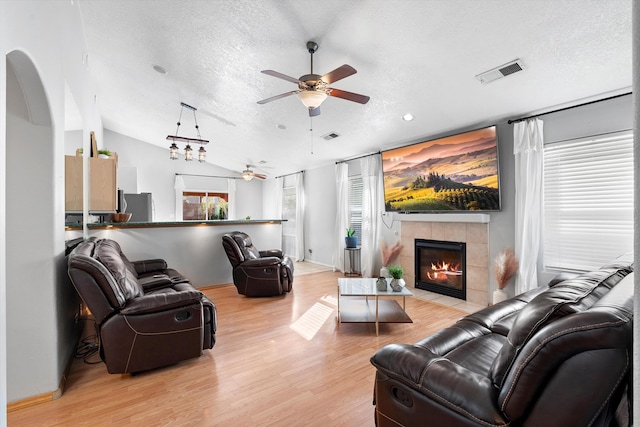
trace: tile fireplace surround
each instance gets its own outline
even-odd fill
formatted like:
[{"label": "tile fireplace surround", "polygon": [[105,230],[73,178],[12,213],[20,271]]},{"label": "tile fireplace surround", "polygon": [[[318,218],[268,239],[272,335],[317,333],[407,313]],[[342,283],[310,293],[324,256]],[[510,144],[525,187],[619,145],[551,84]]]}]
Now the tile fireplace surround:
[{"label": "tile fireplace surround", "polygon": [[415,287],[414,238],[461,242],[466,242],[467,294],[466,301],[485,307],[489,301],[489,266],[488,223],[446,222],[416,221],[401,221],[401,243],[403,248],[398,257],[397,261],[403,268],[405,281],[409,287]]}]

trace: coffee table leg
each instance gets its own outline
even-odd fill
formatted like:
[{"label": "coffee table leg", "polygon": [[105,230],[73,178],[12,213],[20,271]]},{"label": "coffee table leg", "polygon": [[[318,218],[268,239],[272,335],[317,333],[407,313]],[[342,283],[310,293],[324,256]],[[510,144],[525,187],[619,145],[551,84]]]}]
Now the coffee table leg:
[{"label": "coffee table leg", "polygon": [[376,294],[375,298],[376,314],[375,320],[376,332],[376,336],[380,335],[379,334],[379,322],[378,303],[378,297]]},{"label": "coffee table leg", "polygon": [[338,284],[337,306],[337,321],[339,327],[340,321],[340,287]]}]

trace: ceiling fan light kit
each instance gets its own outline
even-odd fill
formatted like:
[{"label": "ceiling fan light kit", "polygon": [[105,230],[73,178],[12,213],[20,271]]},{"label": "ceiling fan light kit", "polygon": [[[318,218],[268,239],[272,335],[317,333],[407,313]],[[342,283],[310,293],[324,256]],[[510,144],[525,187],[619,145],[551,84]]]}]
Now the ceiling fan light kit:
[{"label": "ceiling fan light kit", "polygon": [[[193,161],[193,150],[190,145],[190,143],[200,144],[201,146],[198,152],[198,160],[203,163],[206,159],[206,151],[203,146],[204,145],[209,143],[209,140],[202,139],[197,121],[196,115],[195,113],[197,109],[181,101],[181,108],[175,135],[168,135],[165,139],[173,141],[169,148],[170,150],[170,160],[177,160],[179,148],[175,141],[185,142],[187,143],[185,150],[185,161]],[[197,138],[190,138],[178,136],[182,114],[185,108],[193,111],[195,126],[197,133]]]},{"label": "ceiling fan light kit", "polygon": [[302,103],[308,108],[310,117],[312,117],[320,115],[320,106],[329,96],[336,97],[362,104],[366,104],[371,99],[367,96],[332,88],[329,85],[356,73],[357,71],[349,65],[345,64],[322,76],[313,73],[313,54],[318,50],[318,44],[310,40],[306,45],[308,51],[310,55],[310,74],[304,75],[297,79],[272,70],[263,70],[262,73],[294,83],[298,85],[298,90],[288,92],[259,101],[258,104],[263,104],[292,95],[296,94]]},{"label": "ceiling fan light kit", "polygon": [[253,166],[248,164],[247,163],[246,168],[246,169],[242,171],[241,176],[241,178],[245,180],[246,181],[250,181],[254,178],[262,179],[262,180],[266,179],[266,175],[256,173],[252,170],[249,168]]}]

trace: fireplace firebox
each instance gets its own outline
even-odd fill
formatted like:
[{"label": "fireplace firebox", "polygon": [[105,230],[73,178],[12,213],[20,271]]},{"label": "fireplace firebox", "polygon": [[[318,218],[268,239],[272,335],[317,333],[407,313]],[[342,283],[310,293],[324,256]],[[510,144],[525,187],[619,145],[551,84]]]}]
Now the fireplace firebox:
[{"label": "fireplace firebox", "polygon": [[419,239],[415,239],[415,287],[421,289],[461,299],[466,301],[466,244],[462,242],[454,242]]}]

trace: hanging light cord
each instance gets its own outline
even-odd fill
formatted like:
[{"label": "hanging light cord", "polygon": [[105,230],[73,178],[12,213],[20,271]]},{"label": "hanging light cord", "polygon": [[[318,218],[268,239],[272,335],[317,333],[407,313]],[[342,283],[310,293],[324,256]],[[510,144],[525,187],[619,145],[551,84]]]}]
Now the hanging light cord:
[{"label": "hanging light cord", "polygon": [[200,140],[202,139],[201,136],[199,129],[199,128],[196,115],[196,111],[197,110],[193,109],[193,113],[194,117],[195,127],[197,132],[197,136]]},{"label": "hanging light cord", "polygon": [[[184,106],[181,106],[181,109],[178,122],[177,121],[177,125],[176,134],[174,135],[178,136],[179,128],[181,124],[181,119],[184,108]],[[195,113],[194,111],[194,115],[195,117]]]}]

